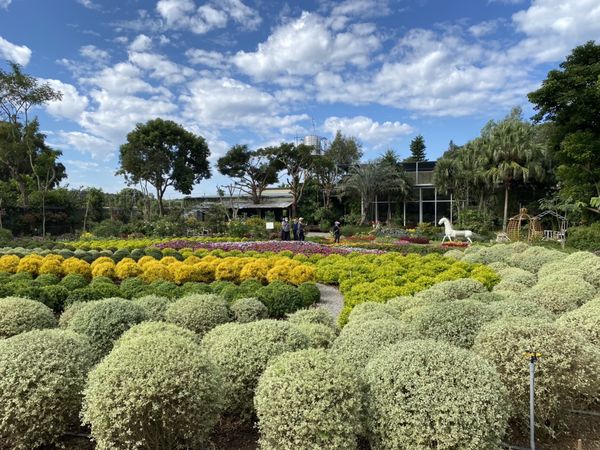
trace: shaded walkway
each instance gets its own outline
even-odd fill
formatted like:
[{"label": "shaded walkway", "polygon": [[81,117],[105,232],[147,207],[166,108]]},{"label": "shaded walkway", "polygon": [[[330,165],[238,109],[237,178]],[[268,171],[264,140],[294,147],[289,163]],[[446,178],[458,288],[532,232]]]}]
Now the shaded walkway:
[{"label": "shaded walkway", "polygon": [[322,284],[317,284],[321,294],[321,298],[320,302],[316,305],[325,309],[329,311],[335,318],[337,320],[342,309],[344,300],[343,296],[336,287]]}]

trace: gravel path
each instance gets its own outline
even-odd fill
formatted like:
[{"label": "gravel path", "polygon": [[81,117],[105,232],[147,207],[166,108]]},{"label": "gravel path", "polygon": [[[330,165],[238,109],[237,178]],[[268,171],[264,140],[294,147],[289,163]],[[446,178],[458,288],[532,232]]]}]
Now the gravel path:
[{"label": "gravel path", "polygon": [[321,299],[317,306],[322,307],[327,310],[337,319],[342,309],[343,305],[343,296],[336,287],[321,284],[317,284],[318,287],[321,293]]}]

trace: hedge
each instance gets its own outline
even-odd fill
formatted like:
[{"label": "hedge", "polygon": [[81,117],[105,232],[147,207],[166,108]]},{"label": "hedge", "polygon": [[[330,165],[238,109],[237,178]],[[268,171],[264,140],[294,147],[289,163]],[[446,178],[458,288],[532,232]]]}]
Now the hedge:
[{"label": "hedge", "polygon": [[58,326],[52,310],[40,302],[28,299],[16,297],[8,297],[0,299],[0,339],[10,337],[25,332],[37,329],[52,328]]},{"label": "hedge", "polygon": [[193,294],[182,298],[169,305],[165,313],[165,320],[193,331],[201,338],[210,330],[219,325],[231,321],[231,315],[226,301],[220,296],[209,294]]}]

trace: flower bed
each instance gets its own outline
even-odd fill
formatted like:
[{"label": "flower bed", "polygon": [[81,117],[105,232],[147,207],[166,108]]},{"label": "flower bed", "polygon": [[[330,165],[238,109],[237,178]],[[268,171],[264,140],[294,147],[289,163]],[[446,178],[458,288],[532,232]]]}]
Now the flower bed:
[{"label": "flower bed", "polygon": [[[173,240],[173,238],[146,238],[124,239],[105,239],[92,238],[88,239],[80,239],[76,241],[66,241],[63,243],[75,248],[80,249],[90,248],[97,249],[127,249],[144,248],[158,244],[168,242]],[[191,242],[222,242],[243,241],[247,238],[238,238],[227,236],[223,237],[190,237],[185,239]]]}]

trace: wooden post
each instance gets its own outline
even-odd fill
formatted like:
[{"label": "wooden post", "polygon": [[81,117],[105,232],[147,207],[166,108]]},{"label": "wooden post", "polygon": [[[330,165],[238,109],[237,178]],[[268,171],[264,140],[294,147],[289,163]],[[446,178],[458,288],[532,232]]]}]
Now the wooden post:
[{"label": "wooden post", "polygon": [[583,440],[579,439],[577,441],[577,450],[583,450],[582,441]]}]

